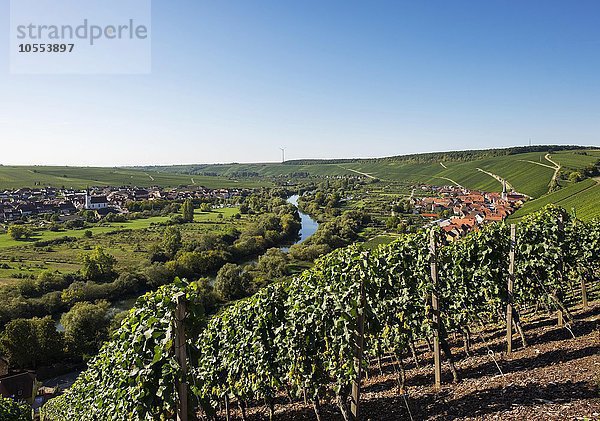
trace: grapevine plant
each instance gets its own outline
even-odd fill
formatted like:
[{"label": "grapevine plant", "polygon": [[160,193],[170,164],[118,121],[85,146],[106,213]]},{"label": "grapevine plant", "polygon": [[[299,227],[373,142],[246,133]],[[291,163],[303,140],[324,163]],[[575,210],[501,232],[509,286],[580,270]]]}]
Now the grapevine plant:
[{"label": "grapevine plant", "polygon": [[[318,260],[313,267],[291,280],[266,287],[253,296],[233,303],[206,321],[201,304],[203,298],[194,283],[178,282],[142,297],[116,334],[67,392],[44,406],[42,413],[44,420],[86,419],[91,420],[172,419],[176,409],[175,381],[181,378],[181,372],[173,351],[175,295],[185,293],[189,305],[186,325],[191,406],[212,419],[219,407],[229,408],[234,401],[243,411],[247,402],[264,402],[272,416],[275,396],[282,392],[292,399],[303,396],[312,402],[318,417],[320,400],[328,394],[334,395],[344,418],[349,418],[348,396],[359,369],[354,359],[358,314],[364,314],[364,348],[368,358],[392,355],[399,368],[399,387],[404,387],[402,361],[414,341],[432,337],[431,294],[435,292],[440,301],[442,348],[446,331],[453,330],[468,334],[470,325],[503,322],[508,299],[507,282],[511,244],[509,227],[501,223],[486,226],[457,242],[440,247],[436,257],[439,279],[435,285],[432,281],[429,233],[425,231],[402,236],[394,242],[367,253],[356,246],[338,250]],[[573,220],[561,209],[551,206],[526,218],[517,226],[515,281],[513,294],[516,308],[532,307],[542,301],[565,311],[566,277],[593,279],[599,271],[600,231],[598,222],[585,223]]]},{"label": "grapevine plant", "polygon": [[9,398],[5,398],[0,395],[0,421],[32,421],[32,410],[30,406],[24,403],[17,402]]}]

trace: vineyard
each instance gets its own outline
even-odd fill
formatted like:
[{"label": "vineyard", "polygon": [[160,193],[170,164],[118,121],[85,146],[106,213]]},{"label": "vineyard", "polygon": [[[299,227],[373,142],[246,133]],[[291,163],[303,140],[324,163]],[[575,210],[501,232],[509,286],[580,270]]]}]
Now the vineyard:
[{"label": "vineyard", "polygon": [[238,301],[209,319],[204,315],[202,294],[197,284],[180,281],[140,298],[113,338],[88,365],[71,389],[42,407],[42,420],[53,421],[72,419],[105,420],[127,420],[174,419],[181,410],[192,418],[228,417],[235,406],[244,419],[248,407],[264,406],[272,418],[276,400],[305,401],[312,405],[316,418],[321,420],[323,402],[335,402],[343,419],[353,419],[360,406],[360,383],[368,363],[392,365],[398,395],[406,397],[406,362],[419,363],[422,346],[433,349],[436,375],[428,381],[439,389],[441,381],[441,352],[448,362],[454,383],[460,381],[461,373],[456,367],[448,341],[451,335],[463,336],[465,354],[470,355],[474,330],[507,325],[505,348],[527,347],[528,338],[522,315],[540,310],[556,312],[559,322],[569,331],[577,323],[572,309],[579,304],[587,305],[587,289],[596,285],[600,266],[600,225],[597,220],[586,223],[571,218],[564,210],[551,206],[525,217],[515,226],[493,223],[455,243],[442,244],[435,230],[405,235],[392,243],[367,253],[355,245],[329,254],[293,280],[268,286],[250,298]]}]

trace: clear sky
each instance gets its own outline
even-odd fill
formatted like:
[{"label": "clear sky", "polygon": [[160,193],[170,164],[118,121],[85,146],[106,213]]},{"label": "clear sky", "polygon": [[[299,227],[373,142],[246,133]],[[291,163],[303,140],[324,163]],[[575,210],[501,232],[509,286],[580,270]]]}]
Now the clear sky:
[{"label": "clear sky", "polygon": [[280,147],[286,147],[286,158],[373,157],[432,151],[525,145],[531,137],[533,144],[571,144],[600,145],[600,2],[596,0],[458,1],[318,1],[246,0],[240,1],[154,0],[152,4],[152,72],[147,75],[9,75],[8,49],[9,1],[0,0],[0,30],[6,41],[0,43],[0,164],[31,164],[106,165],[276,161],[280,159]]}]

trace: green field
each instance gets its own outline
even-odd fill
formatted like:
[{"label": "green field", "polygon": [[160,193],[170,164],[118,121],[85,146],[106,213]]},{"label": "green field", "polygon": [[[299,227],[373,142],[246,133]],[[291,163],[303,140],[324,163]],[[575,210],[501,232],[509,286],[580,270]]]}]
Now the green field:
[{"label": "green field", "polygon": [[577,217],[585,221],[600,217],[600,180],[589,179],[576,183],[574,183],[560,190],[543,196],[526,204],[508,219],[515,221],[530,213],[537,211],[549,204],[554,204],[562,207],[570,212],[574,210]]},{"label": "green field", "polygon": [[260,180],[240,180],[223,177],[194,176],[154,171],[118,168],[86,167],[20,166],[0,166],[0,189],[13,189],[23,187],[48,186],[74,188],[81,189],[91,186],[135,186],[142,187],[157,186],[161,187],[192,186],[202,186],[210,188],[259,187],[270,184]]},{"label": "green field", "polygon": [[0,249],[10,247],[21,246],[38,241],[46,241],[68,236],[83,238],[85,230],[92,231],[93,235],[104,234],[111,232],[128,229],[133,230],[145,229],[154,224],[167,221],[169,217],[152,217],[145,219],[140,219],[126,222],[110,223],[106,223],[101,226],[96,226],[84,229],[74,229],[57,231],[55,232],[46,230],[38,232],[33,237],[28,240],[14,240],[6,234],[0,234]]},{"label": "green field", "polygon": [[[0,268],[0,284],[13,284],[20,280],[14,276],[35,275],[46,269],[58,270],[64,273],[73,272],[79,269],[81,255],[97,246],[101,246],[118,259],[118,270],[123,270],[143,267],[146,263],[149,250],[154,244],[160,244],[164,227],[155,224],[169,220],[169,217],[152,217],[121,223],[111,223],[103,226],[55,232],[43,231],[29,241],[16,241],[9,238],[7,234],[0,234],[0,267],[4,264],[10,268]],[[223,232],[233,227],[241,229],[248,223],[250,217],[244,216],[240,219],[230,219],[233,215],[239,212],[239,208],[224,208],[206,212],[195,211],[194,223],[178,225],[185,240],[190,240],[199,235],[212,232]],[[78,241],[43,247],[33,247],[33,241],[55,239],[66,236],[76,237]],[[84,232],[88,229],[93,232],[92,238],[84,238]]]}]

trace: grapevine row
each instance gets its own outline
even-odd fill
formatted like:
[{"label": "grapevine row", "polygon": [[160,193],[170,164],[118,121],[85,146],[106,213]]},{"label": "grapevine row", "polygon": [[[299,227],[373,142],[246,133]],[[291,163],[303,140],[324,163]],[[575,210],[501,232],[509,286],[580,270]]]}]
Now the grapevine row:
[{"label": "grapevine row", "polygon": [[[194,283],[178,282],[147,295],[139,301],[114,337],[90,363],[88,368],[65,394],[49,402],[42,410],[44,420],[85,419],[170,419],[174,417],[177,401],[174,381],[183,375],[173,352],[175,294],[184,293],[190,305],[185,323],[189,371],[186,380],[190,387],[192,405],[208,418],[215,417],[217,409],[236,403],[244,410],[244,402],[263,402],[272,414],[276,395],[282,392],[291,399],[303,397],[312,402],[318,418],[321,398],[332,391],[344,418],[349,418],[349,396],[358,368],[354,361],[356,320],[359,312],[364,311],[365,351],[370,358],[392,357],[396,363],[400,388],[404,385],[403,360],[410,355],[416,341],[429,339],[432,333],[431,294],[435,291],[440,300],[442,348],[448,348],[444,338],[448,331],[460,331],[468,338],[470,326],[503,322],[507,302],[508,256],[511,244],[509,226],[495,223],[470,234],[460,241],[441,247],[438,256],[439,283],[433,284],[430,272],[429,233],[425,231],[405,236],[368,254],[356,245],[336,251],[317,261],[314,267],[289,281],[268,286],[252,297],[236,302],[208,320],[204,317],[199,294]],[[525,218],[517,226],[515,282],[513,296],[516,310],[542,305],[559,310],[570,318],[565,298],[573,283],[594,280],[600,269],[600,231],[598,221],[586,223],[571,219],[562,209],[550,206]],[[365,304],[361,307],[360,288],[364,288]]]}]

